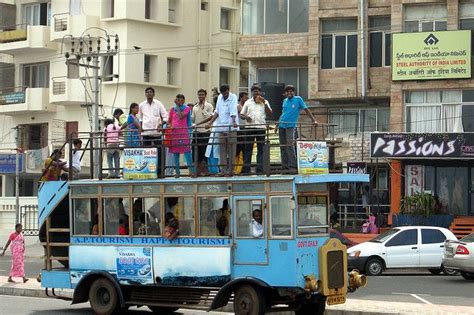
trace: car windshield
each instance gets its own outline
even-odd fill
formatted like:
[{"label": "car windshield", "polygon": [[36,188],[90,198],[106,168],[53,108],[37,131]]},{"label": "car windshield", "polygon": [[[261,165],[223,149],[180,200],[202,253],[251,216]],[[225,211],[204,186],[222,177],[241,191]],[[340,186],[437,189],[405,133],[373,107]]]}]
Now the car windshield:
[{"label": "car windshield", "polygon": [[465,242],[474,242],[474,233],[472,234],[471,234],[461,239],[460,241]]},{"label": "car windshield", "polygon": [[374,242],[381,243],[385,241],[389,238],[396,233],[400,231],[399,229],[393,228],[395,229],[391,229],[379,235],[371,240],[370,241],[370,242]]}]

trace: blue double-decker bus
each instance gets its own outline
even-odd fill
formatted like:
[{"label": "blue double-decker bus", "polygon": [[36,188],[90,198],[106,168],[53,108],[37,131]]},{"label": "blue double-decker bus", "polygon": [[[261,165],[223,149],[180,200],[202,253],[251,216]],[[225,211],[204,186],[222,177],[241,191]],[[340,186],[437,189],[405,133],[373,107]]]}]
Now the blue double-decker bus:
[{"label": "blue double-decker bus", "polygon": [[220,308],[232,301],[235,314],[258,314],[278,310],[293,310],[298,314],[322,314],[327,304],[345,303],[346,293],[366,284],[365,277],[355,272],[348,273],[346,248],[336,239],[329,239],[329,184],[344,182],[369,182],[368,175],[342,174],[302,175],[285,175],[271,174],[267,176],[201,177],[161,178],[146,180],[100,179],[85,179],[43,182],[39,191],[39,215],[40,237],[45,249],[45,267],[42,271],[41,283],[44,288],[74,288],[73,303],[89,302],[96,314],[110,314],[132,306],[146,306],[156,313],[169,313],[181,308],[212,310]]}]

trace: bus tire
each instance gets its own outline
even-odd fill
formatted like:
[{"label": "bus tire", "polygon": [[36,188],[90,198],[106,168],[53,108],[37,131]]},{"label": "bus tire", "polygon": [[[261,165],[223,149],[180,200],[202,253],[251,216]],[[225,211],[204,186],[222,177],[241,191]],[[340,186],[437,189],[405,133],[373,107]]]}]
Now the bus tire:
[{"label": "bus tire", "polygon": [[100,277],[93,282],[90,288],[89,293],[89,299],[91,307],[95,314],[102,315],[109,315],[113,314],[116,310],[118,306],[118,294],[116,289],[114,285],[108,280],[102,277]]},{"label": "bus tire", "polygon": [[234,300],[234,313],[237,315],[261,315],[265,314],[265,298],[260,289],[250,285],[243,285],[238,287],[235,293]]},{"label": "bus tire", "polygon": [[176,307],[170,307],[152,306],[146,306],[155,314],[171,314],[178,310],[178,308]]}]

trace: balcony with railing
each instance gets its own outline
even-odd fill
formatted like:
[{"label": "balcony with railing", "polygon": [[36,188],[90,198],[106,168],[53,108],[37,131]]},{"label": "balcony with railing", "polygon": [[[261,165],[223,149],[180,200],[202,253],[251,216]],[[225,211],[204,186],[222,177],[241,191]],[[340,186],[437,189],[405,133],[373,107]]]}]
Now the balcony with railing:
[{"label": "balcony with railing", "polygon": [[51,78],[52,84],[52,89],[50,89],[49,94],[50,103],[60,105],[76,105],[85,103],[85,88],[81,82],[79,78],[68,78],[65,76]]},{"label": "balcony with railing", "polygon": [[42,112],[49,111],[47,112],[55,111],[56,106],[49,103],[49,88],[31,88],[23,86],[15,87],[0,88],[0,110],[3,115],[20,115],[25,113]]},{"label": "balcony with railing", "polygon": [[100,31],[94,28],[100,26],[100,17],[96,16],[86,15],[71,15],[67,12],[53,15],[51,31],[51,41],[62,41],[65,36],[70,37],[79,37],[83,36],[85,31],[92,36],[98,35]]},{"label": "balcony with railing", "polygon": [[18,25],[0,25],[0,53],[10,54],[27,52],[31,50],[38,51],[53,51],[57,49],[57,44],[50,41],[50,26],[36,25],[16,24]]}]

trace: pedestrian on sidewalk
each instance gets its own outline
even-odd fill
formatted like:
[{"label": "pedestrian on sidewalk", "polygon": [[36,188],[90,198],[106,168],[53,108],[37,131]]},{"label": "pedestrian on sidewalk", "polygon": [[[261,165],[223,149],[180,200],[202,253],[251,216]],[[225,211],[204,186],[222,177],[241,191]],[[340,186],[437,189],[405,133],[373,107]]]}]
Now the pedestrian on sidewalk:
[{"label": "pedestrian on sidewalk", "polygon": [[11,277],[19,277],[23,278],[24,283],[28,281],[28,278],[25,277],[24,266],[24,258],[25,248],[24,237],[22,231],[22,224],[15,224],[15,232],[11,233],[1,255],[4,256],[5,252],[10,244],[11,244],[12,261],[11,270],[8,278],[8,282],[15,282]]}]

